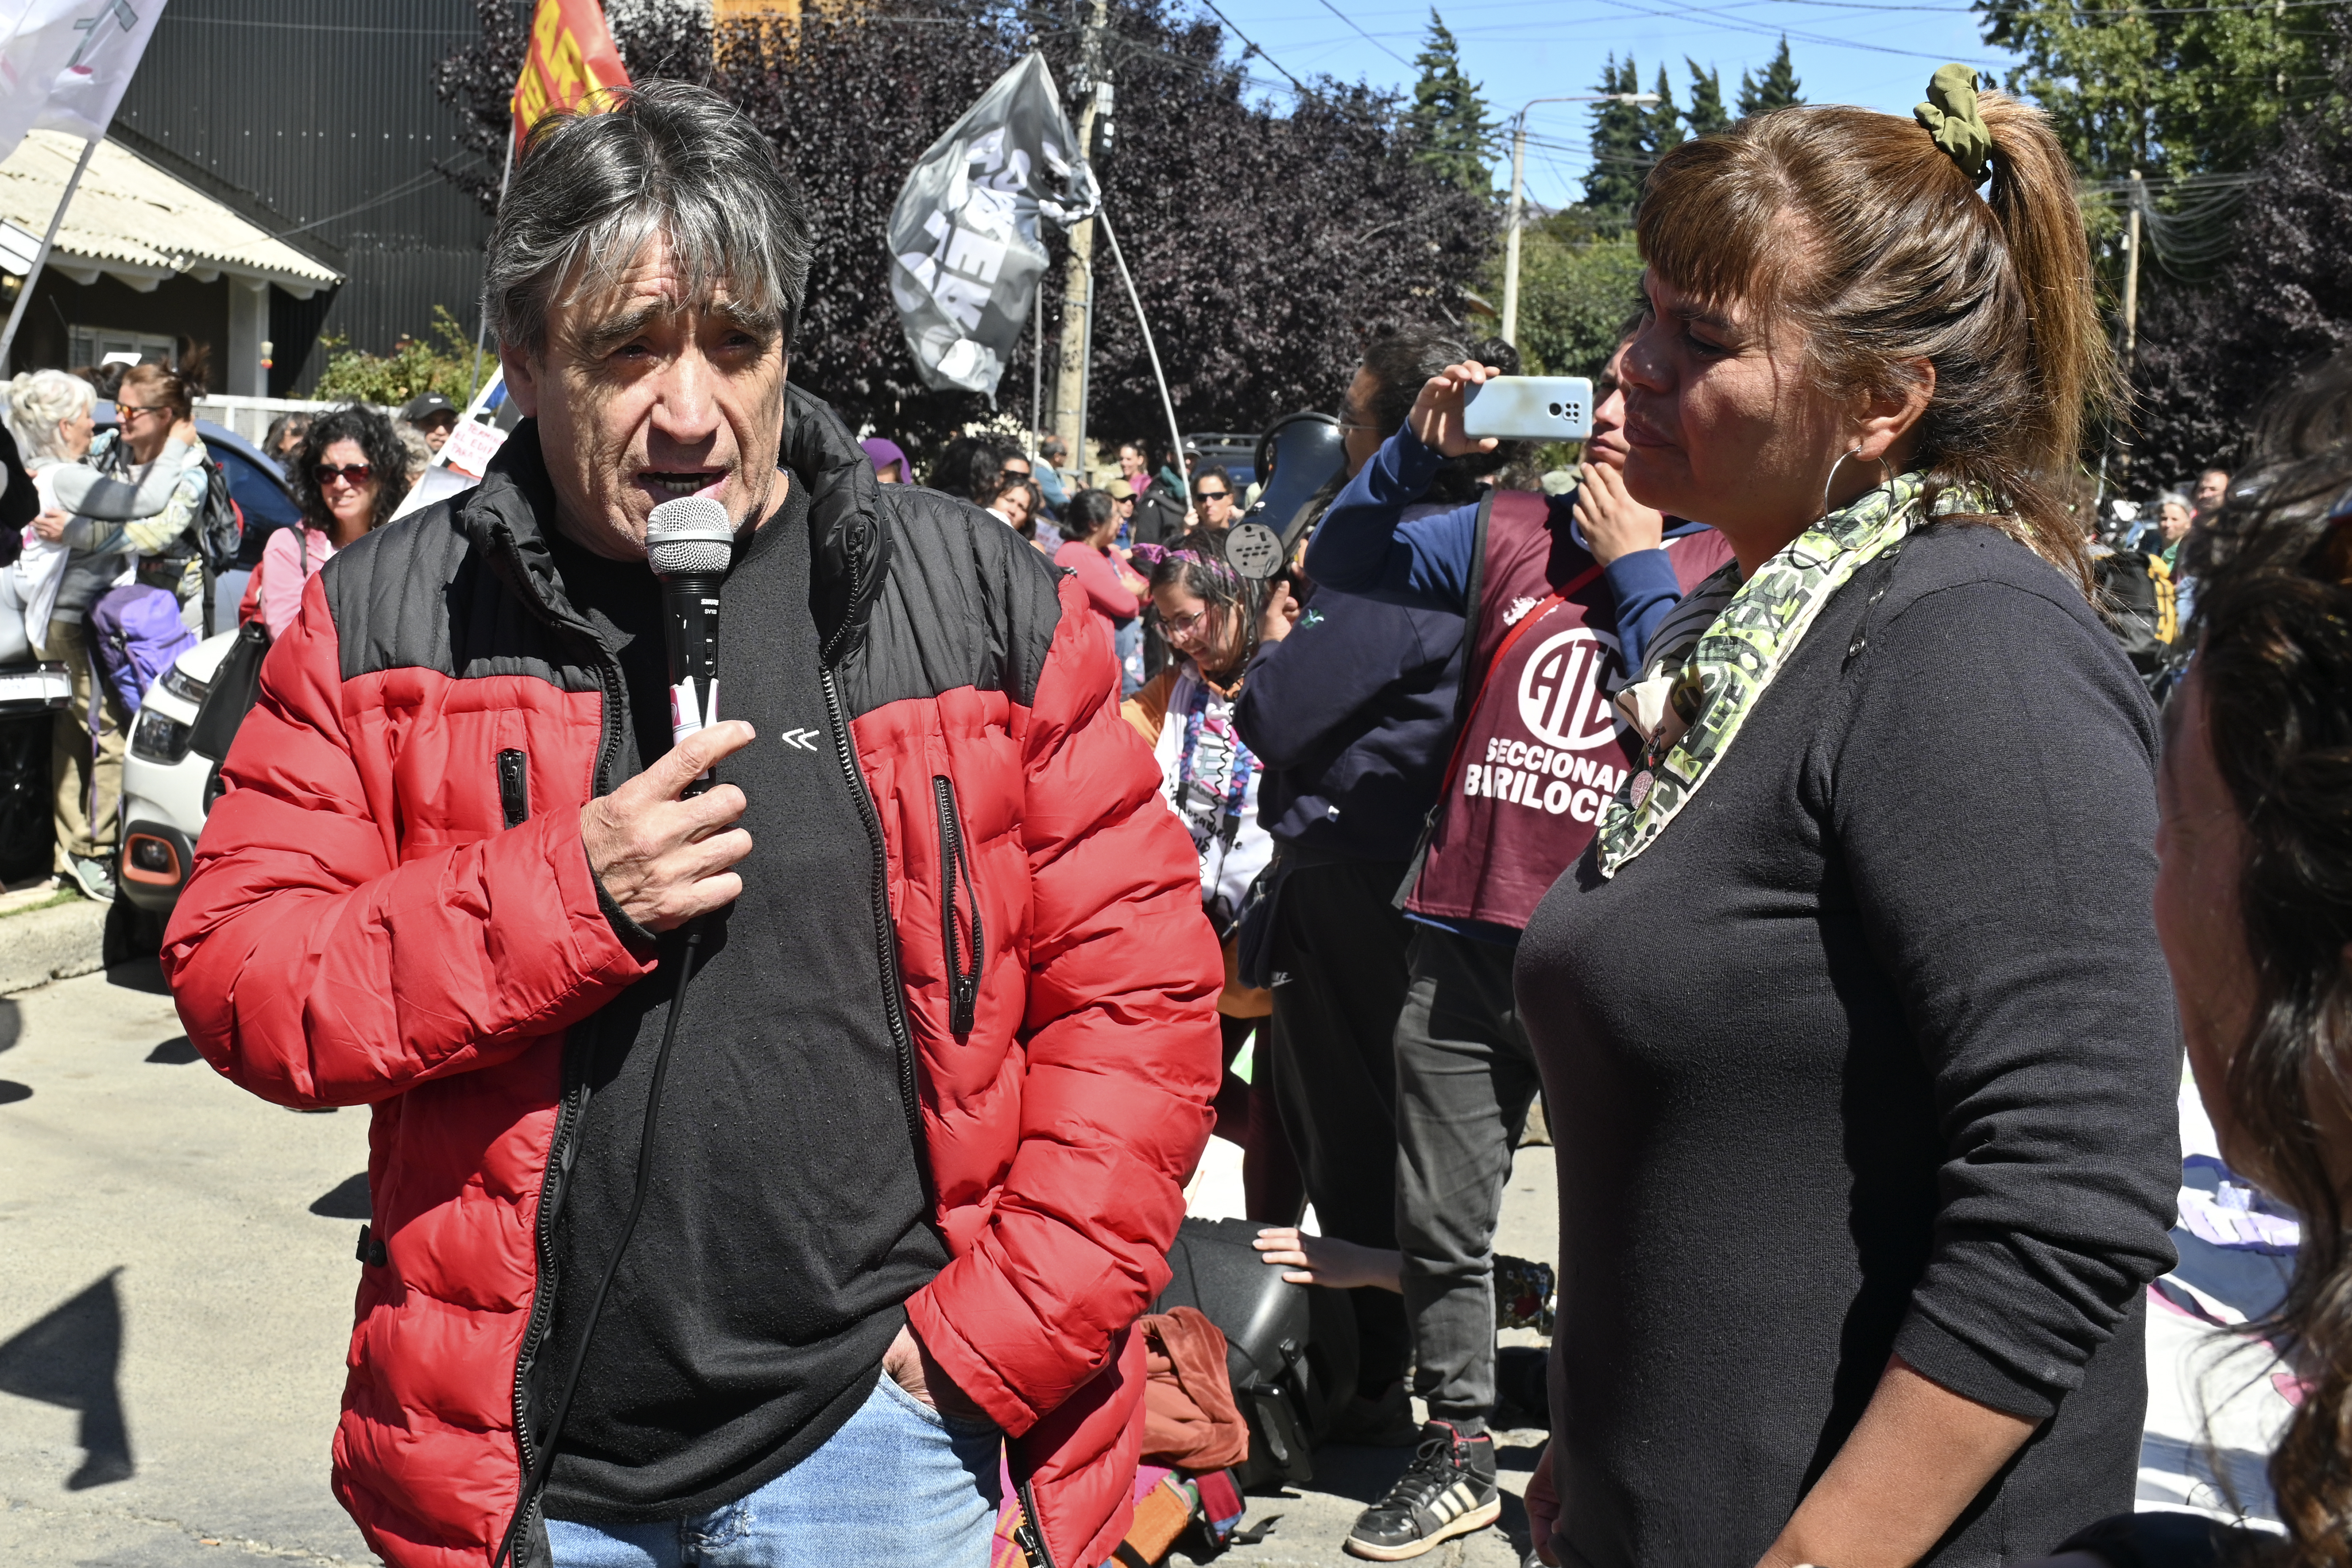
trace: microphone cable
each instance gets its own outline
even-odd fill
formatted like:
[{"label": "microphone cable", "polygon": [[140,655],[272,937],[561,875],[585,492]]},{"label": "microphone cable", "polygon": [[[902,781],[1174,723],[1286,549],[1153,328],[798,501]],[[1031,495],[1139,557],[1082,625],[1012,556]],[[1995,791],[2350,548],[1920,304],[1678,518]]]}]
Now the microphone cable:
[{"label": "microphone cable", "polygon": [[642,1125],[632,1202],[624,1225],[591,1300],[539,1455],[527,1477],[517,1510],[490,1568],[505,1568],[510,1560],[519,1563],[519,1538],[549,1477],[556,1449],[602,1310],[639,1220],[649,1188],[657,1118],[688,985],[702,935],[701,918],[688,921],[682,945],[678,973],[660,1044],[655,1059]]}]

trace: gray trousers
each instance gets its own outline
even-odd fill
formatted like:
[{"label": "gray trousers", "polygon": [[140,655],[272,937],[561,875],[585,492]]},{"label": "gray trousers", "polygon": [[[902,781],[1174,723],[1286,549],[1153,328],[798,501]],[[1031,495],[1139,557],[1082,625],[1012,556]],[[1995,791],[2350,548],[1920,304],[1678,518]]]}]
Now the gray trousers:
[{"label": "gray trousers", "polygon": [[1396,1233],[1402,1258],[1403,1298],[1415,1348],[1414,1393],[1425,1400],[1434,1419],[1485,1418],[1496,1398],[1493,1243],[1516,1142],[1540,1083],[1530,1046],[1517,1014],[1511,982],[1515,950],[1416,924],[1410,942],[1410,984],[1396,1032],[1398,1165]]}]

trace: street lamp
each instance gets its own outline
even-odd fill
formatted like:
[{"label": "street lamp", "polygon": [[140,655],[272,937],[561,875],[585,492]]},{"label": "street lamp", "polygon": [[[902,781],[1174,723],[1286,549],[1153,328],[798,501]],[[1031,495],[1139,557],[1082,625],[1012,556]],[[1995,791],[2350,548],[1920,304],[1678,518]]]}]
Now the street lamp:
[{"label": "street lamp", "polygon": [[1538,104],[1555,102],[1581,103],[1612,102],[1633,106],[1654,105],[1661,100],[1657,93],[1616,93],[1545,97],[1529,100],[1515,116],[1506,262],[1500,336],[1516,347],[1524,166],[1528,112]]}]

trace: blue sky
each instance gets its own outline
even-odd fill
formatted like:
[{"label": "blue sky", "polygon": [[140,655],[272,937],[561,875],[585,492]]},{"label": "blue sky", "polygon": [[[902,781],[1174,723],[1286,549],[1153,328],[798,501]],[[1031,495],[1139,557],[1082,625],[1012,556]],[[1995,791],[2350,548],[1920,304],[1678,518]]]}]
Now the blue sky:
[{"label": "blue sky", "polygon": [[[1606,55],[1634,56],[1648,90],[1662,59],[1669,65],[1677,103],[1688,103],[1686,56],[1721,71],[1727,107],[1742,70],[1761,71],[1785,29],[1806,100],[1857,104],[1907,115],[1937,65],[1955,59],[1992,74],[2014,62],[1980,42],[1977,16],[1958,0],[1578,0],[1571,5],[1528,0],[1441,0],[1439,10],[1459,41],[1465,71],[1482,89],[1496,119],[1507,118],[1532,97],[1591,91]],[[1429,12],[1426,0],[1331,0],[1338,11],[1318,0],[1217,0],[1220,7],[1271,59],[1302,79],[1322,73],[1408,89]],[[1549,103],[1531,111],[1528,179],[1530,198],[1549,207],[1577,199],[1588,160],[1589,106]],[[1279,73],[1252,60],[1251,76],[1279,83]]]}]

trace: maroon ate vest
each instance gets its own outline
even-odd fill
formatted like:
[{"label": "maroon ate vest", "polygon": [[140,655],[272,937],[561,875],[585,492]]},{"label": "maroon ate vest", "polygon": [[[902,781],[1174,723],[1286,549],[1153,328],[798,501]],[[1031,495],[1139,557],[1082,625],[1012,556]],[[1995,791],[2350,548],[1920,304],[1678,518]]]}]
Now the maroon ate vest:
[{"label": "maroon ate vest", "polygon": [[[1595,830],[1601,805],[1621,785],[1638,747],[1609,698],[1622,672],[1614,600],[1592,556],[1575,541],[1565,504],[1554,528],[1549,498],[1533,491],[1493,491],[1482,520],[1462,727],[1420,873],[1405,906],[1411,912],[1449,920],[1473,920],[1522,930],[1553,881],[1580,857]],[[1732,558],[1728,544],[1711,528],[1666,542],[1678,581],[1685,593]]]}]

